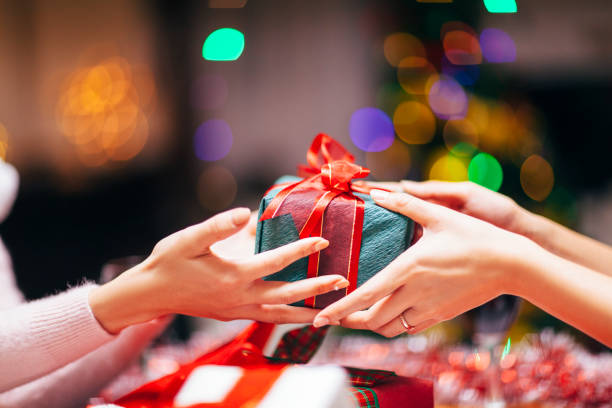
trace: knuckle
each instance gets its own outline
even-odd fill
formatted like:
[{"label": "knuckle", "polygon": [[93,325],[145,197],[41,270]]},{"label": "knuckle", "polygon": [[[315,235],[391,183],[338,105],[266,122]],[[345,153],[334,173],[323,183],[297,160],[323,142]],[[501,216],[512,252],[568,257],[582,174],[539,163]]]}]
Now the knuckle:
[{"label": "knuckle", "polygon": [[397,194],[395,197],[395,204],[397,207],[404,208],[410,206],[413,200],[412,197],[406,194]]}]

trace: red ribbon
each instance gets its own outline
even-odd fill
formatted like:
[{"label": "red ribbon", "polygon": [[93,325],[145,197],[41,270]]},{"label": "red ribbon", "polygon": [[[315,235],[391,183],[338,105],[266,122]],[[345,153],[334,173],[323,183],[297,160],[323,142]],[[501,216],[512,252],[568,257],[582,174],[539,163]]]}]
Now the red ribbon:
[{"label": "red ribbon", "polygon": [[325,251],[309,256],[307,278],[328,274],[339,274],[345,276],[349,282],[349,286],[345,289],[306,299],[305,304],[310,307],[323,307],[330,304],[355,290],[357,286],[357,277],[364,216],[364,201],[353,193],[357,192],[368,194],[371,188],[352,184],[353,179],[366,177],[371,170],[355,164],[353,156],[338,142],[326,134],[321,133],[316,136],[307,154],[308,166],[298,166],[298,175],[306,178],[298,182],[288,184],[275,196],[261,216],[260,222],[285,214],[291,214],[298,230],[300,239],[310,237],[324,237],[331,243]]}]

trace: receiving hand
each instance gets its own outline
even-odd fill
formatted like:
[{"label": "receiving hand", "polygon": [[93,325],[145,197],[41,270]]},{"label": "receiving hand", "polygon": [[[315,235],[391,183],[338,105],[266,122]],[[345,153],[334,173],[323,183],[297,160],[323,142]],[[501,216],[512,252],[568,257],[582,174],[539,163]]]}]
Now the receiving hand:
[{"label": "receiving hand", "polygon": [[[353,292],[321,311],[315,319],[315,326],[339,323],[346,327],[372,330],[389,337],[405,332],[416,333],[444,320],[450,319],[503,293],[523,250],[534,244],[526,238],[498,228],[490,224],[441,206],[401,193],[389,193],[379,190],[372,190],[371,195],[377,204],[410,217],[423,226],[423,237],[385,268]],[[404,317],[407,328],[403,324],[400,315]]]},{"label": "receiving hand", "polygon": [[292,282],[264,281],[260,278],[278,271],[299,259],[326,248],[329,242],[321,238],[306,238],[270,251],[237,259],[229,259],[215,253],[210,247],[217,242],[232,236],[245,227],[250,216],[250,210],[242,208],[221,213],[200,224],[189,227],[165,238],[156,245],[151,255],[142,263],[105,285],[92,290],[90,297],[90,305],[95,316],[109,332],[117,332],[129,325],[146,321],[167,314],[177,313],[223,320],[240,319],[250,319],[277,323],[286,322],[300,323],[311,322],[317,310],[295,307],[286,305],[305,298],[348,286],[348,281],[340,275],[332,275]]}]

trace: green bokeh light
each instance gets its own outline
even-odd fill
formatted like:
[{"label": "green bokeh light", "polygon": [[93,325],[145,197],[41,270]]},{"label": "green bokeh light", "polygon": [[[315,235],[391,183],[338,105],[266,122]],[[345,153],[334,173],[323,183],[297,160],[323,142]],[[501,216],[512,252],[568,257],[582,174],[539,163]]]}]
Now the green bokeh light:
[{"label": "green bokeh light", "polygon": [[468,179],[473,182],[497,192],[502,183],[503,177],[503,172],[500,164],[494,157],[486,153],[479,153],[471,160],[468,169]]},{"label": "green bokeh light", "polygon": [[245,43],[243,33],[233,28],[222,28],[212,32],[206,39],[203,45],[202,52],[203,59],[214,61],[232,61],[238,59],[243,52]]},{"label": "green bokeh light", "polygon": [[484,0],[484,4],[487,10],[491,13],[516,13],[517,9],[516,0]]}]

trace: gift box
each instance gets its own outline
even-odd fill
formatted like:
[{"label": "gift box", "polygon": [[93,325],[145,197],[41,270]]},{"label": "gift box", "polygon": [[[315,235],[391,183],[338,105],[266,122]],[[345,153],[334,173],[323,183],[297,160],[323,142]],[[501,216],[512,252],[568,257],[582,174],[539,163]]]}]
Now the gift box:
[{"label": "gift box", "polygon": [[233,340],[187,364],[182,365],[176,372],[144,385],[128,394],[106,405],[89,405],[88,408],[159,408],[248,407],[252,408],[291,407],[357,407],[380,408],[404,407],[409,408],[433,408],[433,386],[431,381],[399,376],[390,371],[362,369],[334,366],[304,365],[314,354],[327,333],[328,327],[316,328],[308,326],[289,331],[280,340],[272,358],[263,355],[263,349],[270,340],[276,325],[256,322],[250,326]]},{"label": "gift box", "polygon": [[308,166],[298,166],[298,177],[285,176],[269,189],[261,201],[256,237],[255,253],[259,253],[285,245],[301,238],[321,236],[329,241],[329,247],[319,253],[295,262],[282,270],[264,279],[278,281],[293,281],[330,274],[340,274],[349,280],[349,287],[300,301],[296,305],[318,308],[323,308],[355,290],[407,249],[412,241],[414,230],[414,222],[405,216],[388,210],[375,204],[368,193],[370,189],[362,184],[356,185],[352,180],[365,177],[369,174],[369,169],[356,165],[353,156],[339,143],[327,135],[319,134],[315,138],[307,154]]}]

